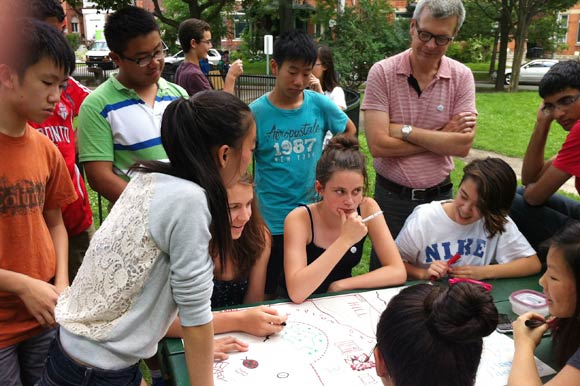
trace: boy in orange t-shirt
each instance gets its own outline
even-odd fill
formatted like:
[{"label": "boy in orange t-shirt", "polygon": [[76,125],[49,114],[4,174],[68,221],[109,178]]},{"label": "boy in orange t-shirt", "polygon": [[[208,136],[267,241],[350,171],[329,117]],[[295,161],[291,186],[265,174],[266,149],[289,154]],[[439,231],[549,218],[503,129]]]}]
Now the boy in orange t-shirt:
[{"label": "boy in orange t-shirt", "polygon": [[47,24],[33,19],[0,20],[0,34],[5,40],[0,46],[0,305],[0,375],[2,385],[34,385],[41,375],[49,345],[55,333],[54,308],[59,294],[68,284],[68,239],[61,212],[62,207],[75,201],[77,197],[62,155],[50,140],[27,124],[27,120],[41,122],[51,116],[62,90],[74,68],[75,62],[74,53],[61,33]]}]

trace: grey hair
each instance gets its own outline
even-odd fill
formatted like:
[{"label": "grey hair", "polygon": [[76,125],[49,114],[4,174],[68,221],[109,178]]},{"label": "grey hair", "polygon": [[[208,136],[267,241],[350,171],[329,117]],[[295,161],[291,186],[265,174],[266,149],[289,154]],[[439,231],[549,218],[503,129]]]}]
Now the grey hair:
[{"label": "grey hair", "polygon": [[418,21],[424,8],[428,8],[434,18],[439,19],[448,18],[453,16],[457,16],[457,25],[455,31],[456,34],[461,27],[465,19],[465,9],[461,0],[420,0],[415,9],[413,15],[414,20]]}]

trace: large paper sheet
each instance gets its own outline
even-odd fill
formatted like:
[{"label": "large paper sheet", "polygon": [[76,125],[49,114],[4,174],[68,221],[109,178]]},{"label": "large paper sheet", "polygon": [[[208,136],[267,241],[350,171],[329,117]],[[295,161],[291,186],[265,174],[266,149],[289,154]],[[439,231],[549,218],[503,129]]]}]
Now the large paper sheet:
[{"label": "large paper sheet", "polygon": [[[237,337],[250,344],[248,352],[231,354],[228,359],[214,364],[215,385],[257,386],[296,385],[302,386],[369,385],[382,385],[376,374],[374,358],[372,351],[376,343],[376,325],[387,304],[403,287],[308,300],[302,304],[282,303],[271,305],[280,312],[288,315],[287,325],[280,334],[259,338],[243,333],[222,334]],[[514,352],[513,340],[495,332],[484,340],[484,348],[475,386],[506,386]],[[553,369],[536,359],[541,376],[553,374]]]}]

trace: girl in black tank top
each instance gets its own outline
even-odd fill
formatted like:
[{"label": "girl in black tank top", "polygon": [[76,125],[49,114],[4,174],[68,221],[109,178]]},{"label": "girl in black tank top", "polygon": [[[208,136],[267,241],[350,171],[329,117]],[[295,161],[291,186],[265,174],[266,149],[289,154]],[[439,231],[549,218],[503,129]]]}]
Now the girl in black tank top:
[{"label": "girl in black tank top", "polygon": [[[379,215],[365,219],[381,210],[374,199],[364,196],[367,175],[364,156],[360,153],[357,139],[348,135],[340,135],[333,138],[323,152],[316,169],[316,190],[321,199],[315,203],[296,208],[286,217],[284,231],[284,264],[286,284],[289,297],[295,302],[300,303],[313,294],[363,288],[371,288],[400,285],[406,281],[405,268],[383,216]],[[367,274],[352,277],[351,271],[361,260],[364,241],[368,233],[383,267]]]}]

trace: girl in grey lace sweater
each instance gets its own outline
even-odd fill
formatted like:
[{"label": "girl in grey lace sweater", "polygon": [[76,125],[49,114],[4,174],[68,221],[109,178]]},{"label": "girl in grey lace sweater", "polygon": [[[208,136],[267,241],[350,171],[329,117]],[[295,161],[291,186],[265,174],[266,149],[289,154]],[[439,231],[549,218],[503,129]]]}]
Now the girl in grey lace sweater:
[{"label": "girl in grey lace sweater", "polygon": [[226,188],[236,183],[248,166],[255,140],[255,124],[251,113],[244,103],[227,93],[210,91],[197,94],[189,100],[179,99],[168,106],[162,119],[161,138],[170,162],[144,162],[133,169],[136,173],[91,242],[83,263],[73,284],[60,296],[55,316],[60,326],[59,336],[51,349],[48,364],[40,384],[76,385],[81,384],[138,385],[141,378],[137,361],[154,355],[159,341],[178,313],[182,324],[187,364],[192,385],[213,385],[212,365],[213,361],[212,349],[213,331],[210,304],[213,265],[210,254],[228,255],[232,245]]}]

